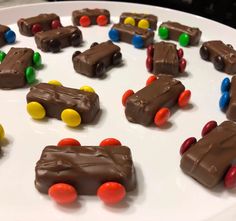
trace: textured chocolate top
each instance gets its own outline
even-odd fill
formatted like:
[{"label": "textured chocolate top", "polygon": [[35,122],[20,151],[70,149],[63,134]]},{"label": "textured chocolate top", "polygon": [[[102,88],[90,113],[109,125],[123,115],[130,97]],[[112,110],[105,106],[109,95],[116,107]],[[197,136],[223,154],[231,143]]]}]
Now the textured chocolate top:
[{"label": "textured chocolate top", "polygon": [[5,35],[4,37],[5,32],[9,30],[9,27],[8,27],[4,25],[1,25],[0,23],[0,47],[4,46],[6,44]]},{"label": "textured chocolate top", "polygon": [[192,45],[197,45],[199,42],[201,35],[202,32],[198,29],[200,28],[191,27],[184,25],[181,24],[176,22],[169,21],[161,24],[160,27],[165,27],[169,29],[169,39],[173,40],[178,41],[179,36],[183,33],[187,33],[190,37],[190,41],[189,44]]},{"label": "textured chocolate top", "polygon": [[137,123],[144,125],[148,125],[153,123],[155,115],[160,108],[165,107],[169,108],[173,106],[177,103],[178,98],[180,94],[185,88],[181,82],[169,76],[160,75],[158,79],[149,85],[140,90],[128,98],[127,100],[125,112],[127,119],[132,122]]},{"label": "textured chocolate top", "polygon": [[42,31],[46,31],[52,29],[51,26],[52,21],[55,20],[60,20],[59,16],[53,13],[49,14],[45,14],[40,14],[37,16],[32,17],[28,18],[22,18],[18,20],[17,24],[19,28],[20,33],[23,35],[28,36],[32,36],[34,35],[31,30],[33,25],[36,24],[40,24],[42,28]]},{"label": "textured chocolate top", "polygon": [[233,76],[231,80],[230,91],[230,101],[228,107],[226,111],[226,115],[228,119],[235,121],[236,121],[236,76]]},{"label": "textured chocolate top", "polygon": [[88,92],[82,90],[71,88],[60,86],[45,83],[41,83],[32,87],[31,87],[30,91],[27,95],[27,102],[36,101],[43,105],[46,110],[46,115],[61,120],[61,114],[64,109],[70,108],[75,110],[79,113],[81,117],[82,123],[89,123],[93,121],[96,115],[100,109],[99,102],[99,98],[96,93]]},{"label": "textured chocolate top", "polygon": [[112,181],[122,183],[128,192],[136,188],[136,180],[134,167],[133,165],[131,153],[129,148],[125,146],[108,146],[104,147],[90,146],[66,146],[62,147],[54,146],[46,146],[43,151],[40,159],[37,163],[35,170],[36,174],[35,185],[40,192],[47,193],[50,186],[56,183],[65,183],[73,185],[77,190],[80,195],[95,195],[99,186],[106,182]]},{"label": "textured chocolate top", "polygon": [[218,184],[223,178],[232,163],[236,158],[236,145],[235,147],[236,139],[236,124],[230,121],[225,121],[218,126],[209,133],[199,140],[196,144],[192,145],[190,149],[185,152],[182,157],[180,167],[185,173],[189,175],[208,188],[212,188]]},{"label": "textured chocolate top", "polygon": [[4,59],[0,65],[0,88],[11,89],[17,88],[25,86],[26,82],[25,75],[25,71],[27,67],[32,65],[32,61],[34,52],[32,49],[28,48],[11,48]]}]

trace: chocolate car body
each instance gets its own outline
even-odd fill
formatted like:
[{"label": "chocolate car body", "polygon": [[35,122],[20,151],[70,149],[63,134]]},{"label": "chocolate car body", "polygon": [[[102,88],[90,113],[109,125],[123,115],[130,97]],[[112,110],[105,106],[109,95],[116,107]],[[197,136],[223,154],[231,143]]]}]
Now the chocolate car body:
[{"label": "chocolate car body", "polygon": [[120,47],[114,44],[110,41],[109,41],[104,42],[99,44],[95,42],[89,47],[91,48],[87,50],[82,53],[78,51],[76,51],[72,57],[72,59],[75,71],[90,77],[99,77],[103,75],[105,71],[105,69],[113,65],[116,65],[120,63],[122,58],[122,55],[120,51]]},{"label": "chocolate car body", "polygon": [[222,42],[223,41],[213,40],[215,41],[211,41],[205,42],[203,43],[200,49],[200,54],[202,59],[211,61],[216,69],[232,75],[236,74],[236,51],[233,49],[232,45],[227,45]]},{"label": "chocolate car body", "polygon": [[15,32],[11,30],[8,26],[2,25],[0,23],[0,47],[1,47],[7,44],[11,44],[15,42],[16,37]]},{"label": "chocolate car body", "polygon": [[49,14],[43,13],[45,14],[40,14],[37,16],[32,17],[28,18],[22,18],[18,20],[17,24],[19,28],[19,32],[23,35],[28,36],[33,36],[38,32],[43,31],[47,31],[56,28],[60,27],[61,25],[59,16],[53,13]]},{"label": "chocolate car body", "polygon": [[134,45],[134,47],[139,48],[147,47],[149,45],[153,43],[154,36],[154,32],[150,30],[141,28],[127,24],[128,25],[124,24],[120,23],[121,24],[114,24],[110,31],[109,32],[109,37],[112,41],[117,42],[122,41]]},{"label": "chocolate car body", "polygon": [[153,15],[154,14],[136,13],[125,12],[120,15],[120,23],[129,24],[142,28],[149,28],[153,30],[156,30],[157,26],[157,22],[158,20],[157,16]]},{"label": "chocolate car body", "polygon": [[73,46],[75,47],[80,45],[82,41],[82,32],[75,26],[68,26],[66,27],[62,27],[44,32],[39,32],[35,34],[35,41],[38,48],[45,52],[59,52],[61,48],[64,48],[69,46]]}]

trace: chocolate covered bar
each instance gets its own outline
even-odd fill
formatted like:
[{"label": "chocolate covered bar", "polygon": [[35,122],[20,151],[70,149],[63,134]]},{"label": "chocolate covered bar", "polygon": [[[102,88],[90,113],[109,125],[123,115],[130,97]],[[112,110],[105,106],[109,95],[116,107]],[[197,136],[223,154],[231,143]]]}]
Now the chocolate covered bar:
[{"label": "chocolate covered bar", "polygon": [[[188,104],[191,94],[189,90],[185,90],[184,85],[179,81],[175,79],[170,76],[164,75],[159,75],[157,78],[152,76],[147,80],[148,85],[143,88],[135,93],[129,93],[128,91],[124,94],[122,99],[125,106],[125,113],[126,117],[130,122],[137,123],[142,125],[147,126],[154,123],[158,126],[165,124],[169,117],[170,113],[169,108],[176,105],[178,103],[180,107],[184,107]],[[127,96],[127,92],[130,95]],[[150,78],[152,80],[150,83]]]},{"label": "chocolate covered bar", "polygon": [[104,26],[110,23],[110,13],[108,10],[104,9],[97,9],[99,8],[94,9],[84,8],[84,9],[72,11],[72,21],[74,25],[80,26],[87,27],[91,25],[96,25]]},{"label": "chocolate covered bar", "polygon": [[214,41],[208,41],[203,43],[200,49],[200,55],[202,59],[211,61],[216,69],[232,75],[236,74],[236,52],[230,44],[225,44],[221,41],[217,40],[212,40]]},{"label": "chocolate covered bar", "polygon": [[3,53],[5,52],[0,52],[1,56],[0,57],[3,58],[3,59],[0,65],[0,88],[7,89],[13,89],[23,87],[27,84],[31,84],[34,83],[35,79],[35,72],[34,67],[37,68],[41,66],[41,57],[39,53],[38,52],[34,52],[32,49],[28,48],[11,48],[7,54]]},{"label": "chocolate covered bar", "polygon": [[156,43],[153,45],[149,45],[147,50],[147,54],[146,65],[148,71],[154,74],[160,74],[158,73],[173,75],[177,75],[182,72],[184,72],[186,65],[186,61],[183,57],[183,50],[181,49],[177,49],[175,44],[171,43],[163,42],[158,42],[160,43]]},{"label": "chocolate covered bar", "polygon": [[44,32],[39,32],[35,34],[35,41],[38,48],[45,52],[51,52],[55,53],[60,51],[61,49],[69,46],[73,46],[76,47],[80,45],[82,41],[82,32],[75,26],[68,26],[66,27],[62,27]]},{"label": "chocolate covered bar", "polygon": [[2,25],[0,23],[0,47],[1,47],[7,44],[11,44],[15,42],[16,37],[15,32],[11,30],[8,26]]},{"label": "chocolate covered bar", "polygon": [[33,36],[38,32],[43,31],[47,31],[53,29],[57,29],[55,28],[61,27],[61,24],[59,16],[53,13],[49,14],[40,14],[37,16],[32,17],[28,18],[23,18],[19,19],[17,23],[19,30],[19,31],[22,35],[29,36]]},{"label": "chocolate covered bar", "polygon": [[176,41],[180,41],[179,42],[181,46],[186,46],[191,45],[193,46],[198,44],[200,40],[201,34],[202,32],[198,29],[200,28],[190,27],[176,22],[168,21],[167,22],[163,22],[160,26],[158,32],[161,39],[168,39]]},{"label": "chocolate covered bar", "polygon": [[233,181],[231,178],[230,180],[232,169],[231,167],[234,162],[236,158],[236,149],[235,145],[236,141],[236,124],[230,121],[225,121],[218,126],[215,121],[209,121],[204,127],[202,133],[203,137],[198,141],[193,137],[189,138],[183,143],[182,147],[182,157],[181,161],[180,166],[184,173],[192,177],[200,183],[205,186],[209,188],[213,188],[220,182],[223,180],[225,181],[225,186],[231,188],[235,182],[235,175]]},{"label": "chocolate covered bar", "polygon": [[139,27],[140,28],[149,28],[153,30],[156,30],[157,26],[157,22],[158,20],[157,16],[156,16],[152,14],[138,13],[125,12],[120,15],[120,23],[128,24]]},{"label": "chocolate covered bar", "polygon": [[[89,92],[83,89],[75,89],[53,84],[45,83],[41,83],[32,87],[26,97],[27,101],[27,109],[29,114],[35,119],[41,119],[46,116],[59,119],[64,121],[68,125],[74,127],[79,126],[80,122],[85,123],[91,123],[94,119],[99,111],[100,110],[99,99],[98,95],[94,92]],[[35,113],[34,109],[38,109],[39,111]],[[39,117],[38,113],[43,113]]]},{"label": "chocolate covered bar", "polygon": [[110,31],[109,32],[109,37],[112,41],[116,42],[121,41],[134,45],[134,47],[139,48],[147,47],[149,45],[153,43],[154,37],[154,32],[150,30],[141,28],[127,24],[123,24],[122,23],[118,24],[114,24]]},{"label": "chocolate covered bar", "polygon": [[89,77],[101,77],[104,73],[107,68],[113,65],[116,65],[120,63],[122,58],[122,55],[120,51],[120,47],[114,44],[110,41],[109,41],[104,42],[99,44],[95,42],[89,47],[91,48],[87,50],[82,53],[79,51],[77,51],[73,54],[72,59],[75,71]]}]

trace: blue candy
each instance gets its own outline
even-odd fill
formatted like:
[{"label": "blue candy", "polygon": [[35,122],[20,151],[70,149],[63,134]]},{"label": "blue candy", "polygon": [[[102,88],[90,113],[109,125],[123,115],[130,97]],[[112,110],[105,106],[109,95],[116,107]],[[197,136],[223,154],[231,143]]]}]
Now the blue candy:
[{"label": "blue candy", "polygon": [[111,29],[108,34],[110,39],[115,42],[118,42],[120,40],[120,36],[119,31],[115,29]]},{"label": "blue candy", "polygon": [[7,43],[10,44],[15,42],[16,37],[15,32],[9,29],[7,32],[5,32],[4,36]]},{"label": "blue candy", "polygon": [[227,76],[226,78],[224,78],[221,84],[221,92],[223,93],[229,91],[230,87],[230,80]]},{"label": "blue candy", "polygon": [[143,48],[144,44],[144,42],[141,36],[139,35],[135,35],[132,40],[132,44],[133,44],[135,48]]},{"label": "blue candy", "polygon": [[219,101],[219,105],[221,110],[223,110],[228,106],[230,99],[230,97],[229,92],[224,92],[221,97]]}]

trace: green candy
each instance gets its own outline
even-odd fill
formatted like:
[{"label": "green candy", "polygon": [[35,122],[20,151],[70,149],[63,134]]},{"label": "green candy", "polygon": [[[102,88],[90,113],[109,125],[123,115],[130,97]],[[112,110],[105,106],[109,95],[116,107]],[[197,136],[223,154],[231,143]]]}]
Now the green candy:
[{"label": "green candy", "polygon": [[33,64],[34,64],[36,68],[40,68],[42,64],[41,56],[39,52],[34,52],[33,59]]},{"label": "green candy", "polygon": [[2,51],[0,51],[0,61],[1,63],[4,59],[6,55],[7,54]]},{"label": "green candy", "polygon": [[34,68],[32,66],[28,66],[25,71],[25,75],[27,83],[30,84],[34,83],[36,79],[36,76]]},{"label": "green candy", "polygon": [[169,32],[168,28],[164,27],[160,27],[158,31],[158,33],[161,39],[167,39],[169,36]]},{"label": "green candy", "polygon": [[188,34],[184,33],[182,33],[179,37],[178,42],[179,40],[180,45],[184,47],[188,45],[190,40],[190,38]]}]

